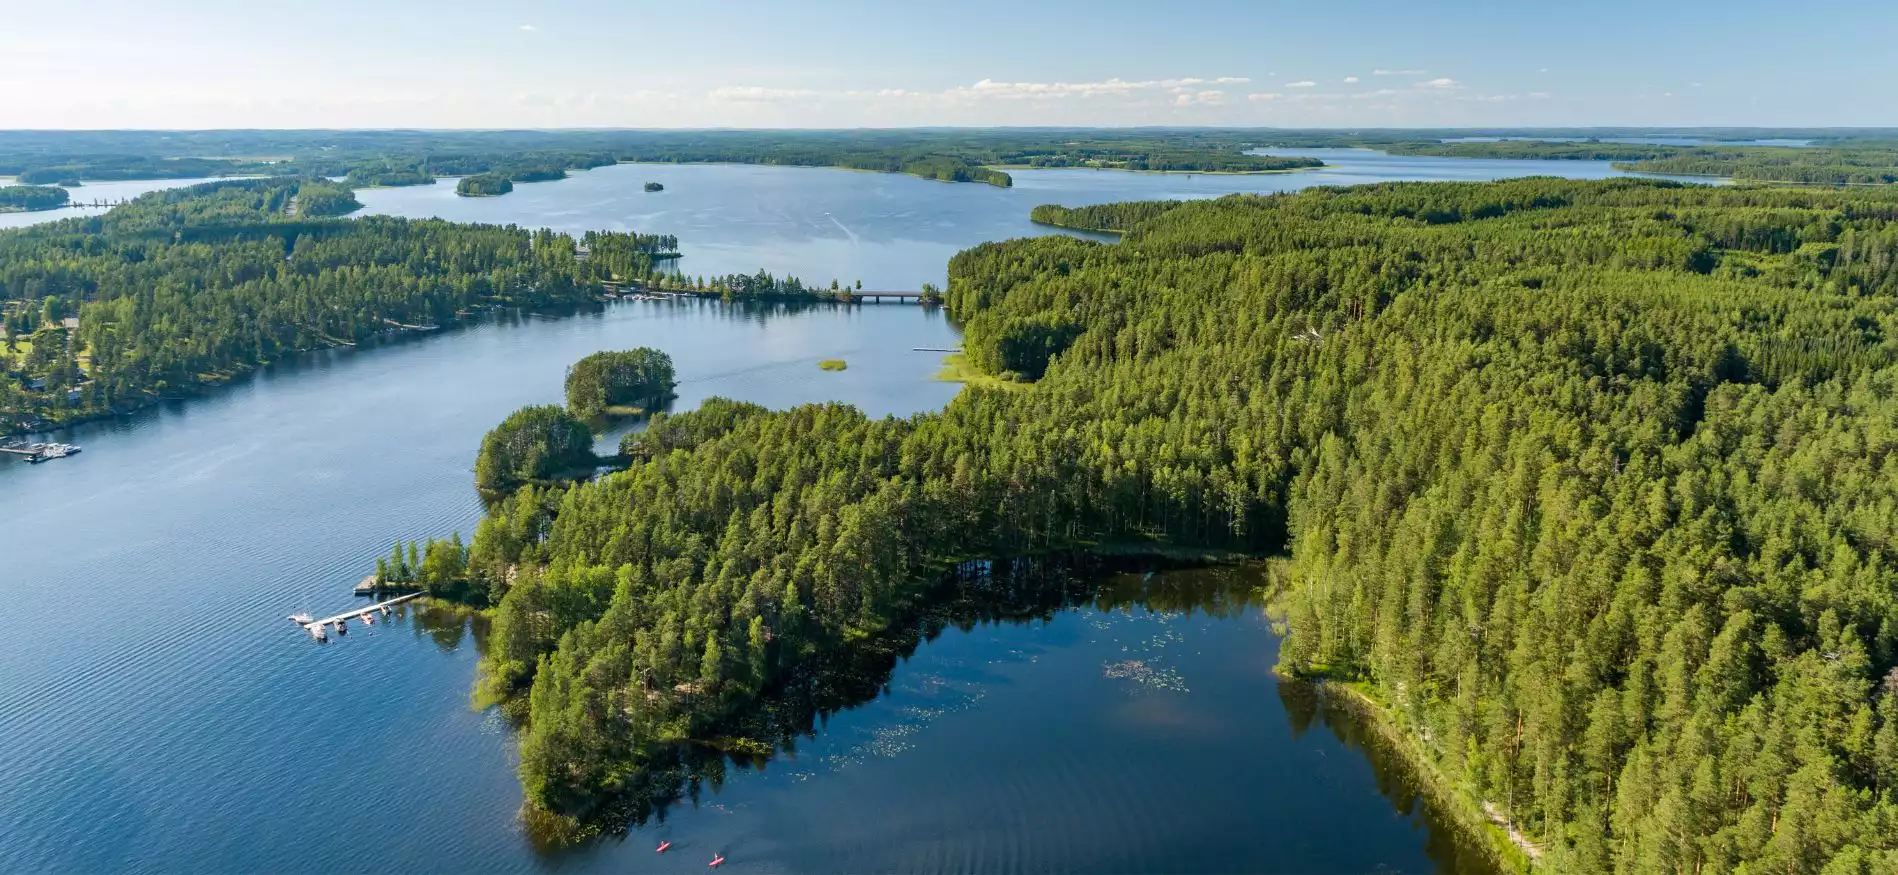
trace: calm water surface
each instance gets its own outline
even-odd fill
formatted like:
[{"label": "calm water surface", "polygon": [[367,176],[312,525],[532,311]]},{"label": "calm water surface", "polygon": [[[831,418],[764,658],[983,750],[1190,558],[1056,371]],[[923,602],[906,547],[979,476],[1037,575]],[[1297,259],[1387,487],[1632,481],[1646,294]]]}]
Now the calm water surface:
[{"label": "calm water surface", "polygon": [[[776,406],[841,399],[878,416],[940,409],[956,387],[931,380],[939,356],[910,349],[958,344],[942,315],[904,304],[783,310],[627,302],[565,318],[511,317],[382,345],[306,355],[199,398],[54,435],[86,445],[84,455],[43,465],[0,464],[0,839],[0,872],[501,871],[701,870],[713,851],[729,853],[733,871],[1424,871],[1461,869],[1393,770],[1341,723],[1269,676],[1277,642],[1241,584],[1204,598],[1124,598],[1049,610],[1044,619],[952,625],[888,676],[890,693],[832,715],[823,731],[759,771],[732,767],[715,787],[623,839],[558,854],[534,850],[520,830],[512,734],[497,716],[468,708],[478,637],[454,620],[417,613],[319,647],[283,617],[351,606],[348,588],[395,539],[471,532],[480,512],[469,469],[481,434],[518,405],[558,402],[564,368],[595,350],[653,344],[670,352],[681,374],[680,408],[716,393]],[[576,229],[631,227],[680,235],[691,272],[766,269],[903,287],[941,278],[948,254],[977,240],[1039,232],[1024,219],[1029,205],[1197,196],[1378,178],[1368,164],[1315,173],[1247,177],[1052,171],[1018,173],[1015,190],[827,170],[708,166],[614,166],[495,199],[457,200],[448,186],[363,192],[373,209]],[[678,842],[676,856],[651,854],[659,836]],[[818,371],[819,358],[847,359],[845,372]],[[648,178],[667,183],[660,195],[638,191]]]}]

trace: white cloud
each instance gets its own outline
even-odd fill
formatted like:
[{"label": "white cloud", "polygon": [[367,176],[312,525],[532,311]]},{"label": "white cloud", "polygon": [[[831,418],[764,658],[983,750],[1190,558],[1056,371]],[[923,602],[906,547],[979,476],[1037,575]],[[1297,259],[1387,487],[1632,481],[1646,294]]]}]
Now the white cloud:
[{"label": "white cloud", "polygon": [[1698,88],[1703,87],[1703,83],[1699,82],[1692,82],[1689,87]]},{"label": "white cloud", "polygon": [[708,96],[715,101],[738,102],[765,102],[803,99],[817,96],[817,92],[804,89],[788,89],[757,86],[724,86],[710,91]]},{"label": "white cloud", "polygon": [[1362,100],[1393,96],[1402,93],[1395,89],[1387,89],[1378,89],[1371,91],[1355,93],[1351,95],[1352,99]]},{"label": "white cloud", "polygon": [[1204,91],[1179,93],[1174,100],[1174,105],[1182,107],[1196,105],[1218,106],[1225,103],[1225,92],[1218,90],[1202,90]]},{"label": "white cloud", "polygon": [[1441,77],[1417,83],[1417,87],[1421,88],[1442,89],[1452,89],[1461,87],[1459,83],[1455,80],[1447,77]]},{"label": "white cloud", "polygon": [[523,24],[518,26],[518,29],[525,32],[534,32],[538,30],[537,26],[530,24]]},{"label": "white cloud", "polygon": [[1548,99],[1551,95],[1546,92],[1530,92],[1527,96],[1531,99],[1541,100],[1542,99]]},{"label": "white cloud", "polygon": [[1281,99],[1283,95],[1279,93],[1251,93],[1246,98],[1251,101],[1273,101]]},{"label": "white cloud", "polygon": [[1129,81],[1117,77],[1093,82],[1004,82],[985,78],[969,86],[958,86],[943,93],[948,96],[972,99],[1063,99],[1071,97],[1089,98],[1107,96],[1128,96],[1137,92],[1163,90],[1184,93],[1198,86],[1210,84],[1239,84],[1249,82],[1248,77],[1221,77],[1210,79],[1195,77]]},{"label": "white cloud", "polygon": [[1356,76],[1348,76],[1343,79],[1344,84],[1356,84],[1361,80]]},{"label": "white cloud", "polygon": [[1537,70],[1538,73],[1548,73],[1550,68],[1544,67]]},{"label": "white cloud", "polygon": [[1314,87],[1317,83],[1312,80],[1303,80],[1299,81],[1286,83],[1284,87],[1289,88],[1309,88]]},{"label": "white cloud", "polygon": [[1664,92],[1661,97],[1667,98],[1671,98],[1674,96],[1673,92]]},{"label": "white cloud", "polygon": [[1426,71],[1422,69],[1377,69],[1373,71],[1373,75],[1380,76],[1405,75],[1423,75]]}]

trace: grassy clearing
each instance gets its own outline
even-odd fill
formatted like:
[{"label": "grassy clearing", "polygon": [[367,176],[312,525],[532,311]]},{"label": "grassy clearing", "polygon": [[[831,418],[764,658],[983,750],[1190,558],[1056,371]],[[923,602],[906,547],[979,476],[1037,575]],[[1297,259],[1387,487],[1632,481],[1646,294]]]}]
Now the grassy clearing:
[{"label": "grassy clearing", "polygon": [[962,354],[952,354],[944,358],[942,369],[938,371],[934,378],[940,381],[962,383],[968,385],[1003,389],[1013,391],[1026,391],[1031,384],[1012,382],[984,373],[970,364]]}]

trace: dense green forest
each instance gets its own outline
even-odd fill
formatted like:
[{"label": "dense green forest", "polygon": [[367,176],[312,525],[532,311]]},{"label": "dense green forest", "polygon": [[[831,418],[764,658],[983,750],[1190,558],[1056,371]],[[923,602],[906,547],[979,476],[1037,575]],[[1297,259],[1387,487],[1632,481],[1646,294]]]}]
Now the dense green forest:
[{"label": "dense green forest", "polygon": [[70,194],[63,188],[53,186],[14,185],[0,187],[0,212],[49,210],[64,206],[69,202]]},{"label": "dense green forest", "polygon": [[286,209],[286,214],[309,218],[335,217],[346,215],[362,208],[362,204],[356,199],[351,188],[318,180],[301,182],[297,187],[297,192]]},{"label": "dense green forest", "polygon": [[513,182],[504,175],[495,173],[482,173],[462,178],[457,184],[456,194],[466,197],[487,197],[503,195],[513,191]]},{"label": "dense green forest", "polygon": [[835,403],[776,412],[722,400],[654,423],[622,444],[629,469],[568,487],[526,487],[495,504],[469,548],[468,573],[498,603],[481,689],[526,717],[520,765],[531,812],[581,823],[624,816],[663,793],[681,741],[729,738],[763,697],[916,614],[945,563],[1135,540],[1290,554],[1282,671],[1350,681],[1369,694],[1451,781],[1536,841],[1548,871],[1881,873],[1898,865],[1898,495],[1898,193],[1691,187],[1646,180],[1532,180],[1483,184],[1395,184],[1182,204],[1136,224],[1118,245],[1057,236],[982,245],[955,257],[946,298],[973,352],[1032,336],[1013,364],[1044,375],[1026,392],[970,387],[939,414],[876,421]]},{"label": "dense green forest", "polygon": [[1659,174],[1723,177],[1743,181],[1823,185],[1883,185],[1898,182],[1898,147],[1890,143],[1861,143],[1846,147],[1722,146],[1676,146],[1589,142],[1506,141],[1488,142],[1407,142],[1382,146],[1391,153],[1448,157],[1579,160],[1610,160],[1618,169]]},{"label": "dense green forest", "polygon": [[564,386],[569,411],[583,420],[598,417],[617,408],[636,408],[641,411],[652,411],[673,397],[677,381],[671,358],[659,350],[643,347],[626,351],[603,351],[586,356],[569,368]]},{"label": "dense green forest", "polygon": [[324,181],[263,179],[223,182],[150,194],[98,217],[70,219],[0,234],[0,307],[7,330],[0,356],[0,433],[135,408],[305,349],[366,341],[403,325],[441,325],[480,308],[567,306],[598,299],[604,279],[646,279],[677,244],[670,236],[597,233],[578,241],[567,235],[516,228],[368,217],[347,220],[320,218],[359,207],[346,188]]}]

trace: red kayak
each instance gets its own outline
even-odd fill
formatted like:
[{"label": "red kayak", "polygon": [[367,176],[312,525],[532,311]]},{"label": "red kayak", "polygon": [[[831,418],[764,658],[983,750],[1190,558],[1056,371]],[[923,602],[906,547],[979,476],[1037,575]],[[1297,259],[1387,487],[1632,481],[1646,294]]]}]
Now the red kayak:
[{"label": "red kayak", "polygon": [[710,868],[715,868],[721,865],[725,862],[725,857],[721,855],[715,857],[708,865]]},{"label": "red kayak", "polygon": [[665,853],[670,848],[672,843],[669,841],[663,841],[656,847],[656,853]]}]

